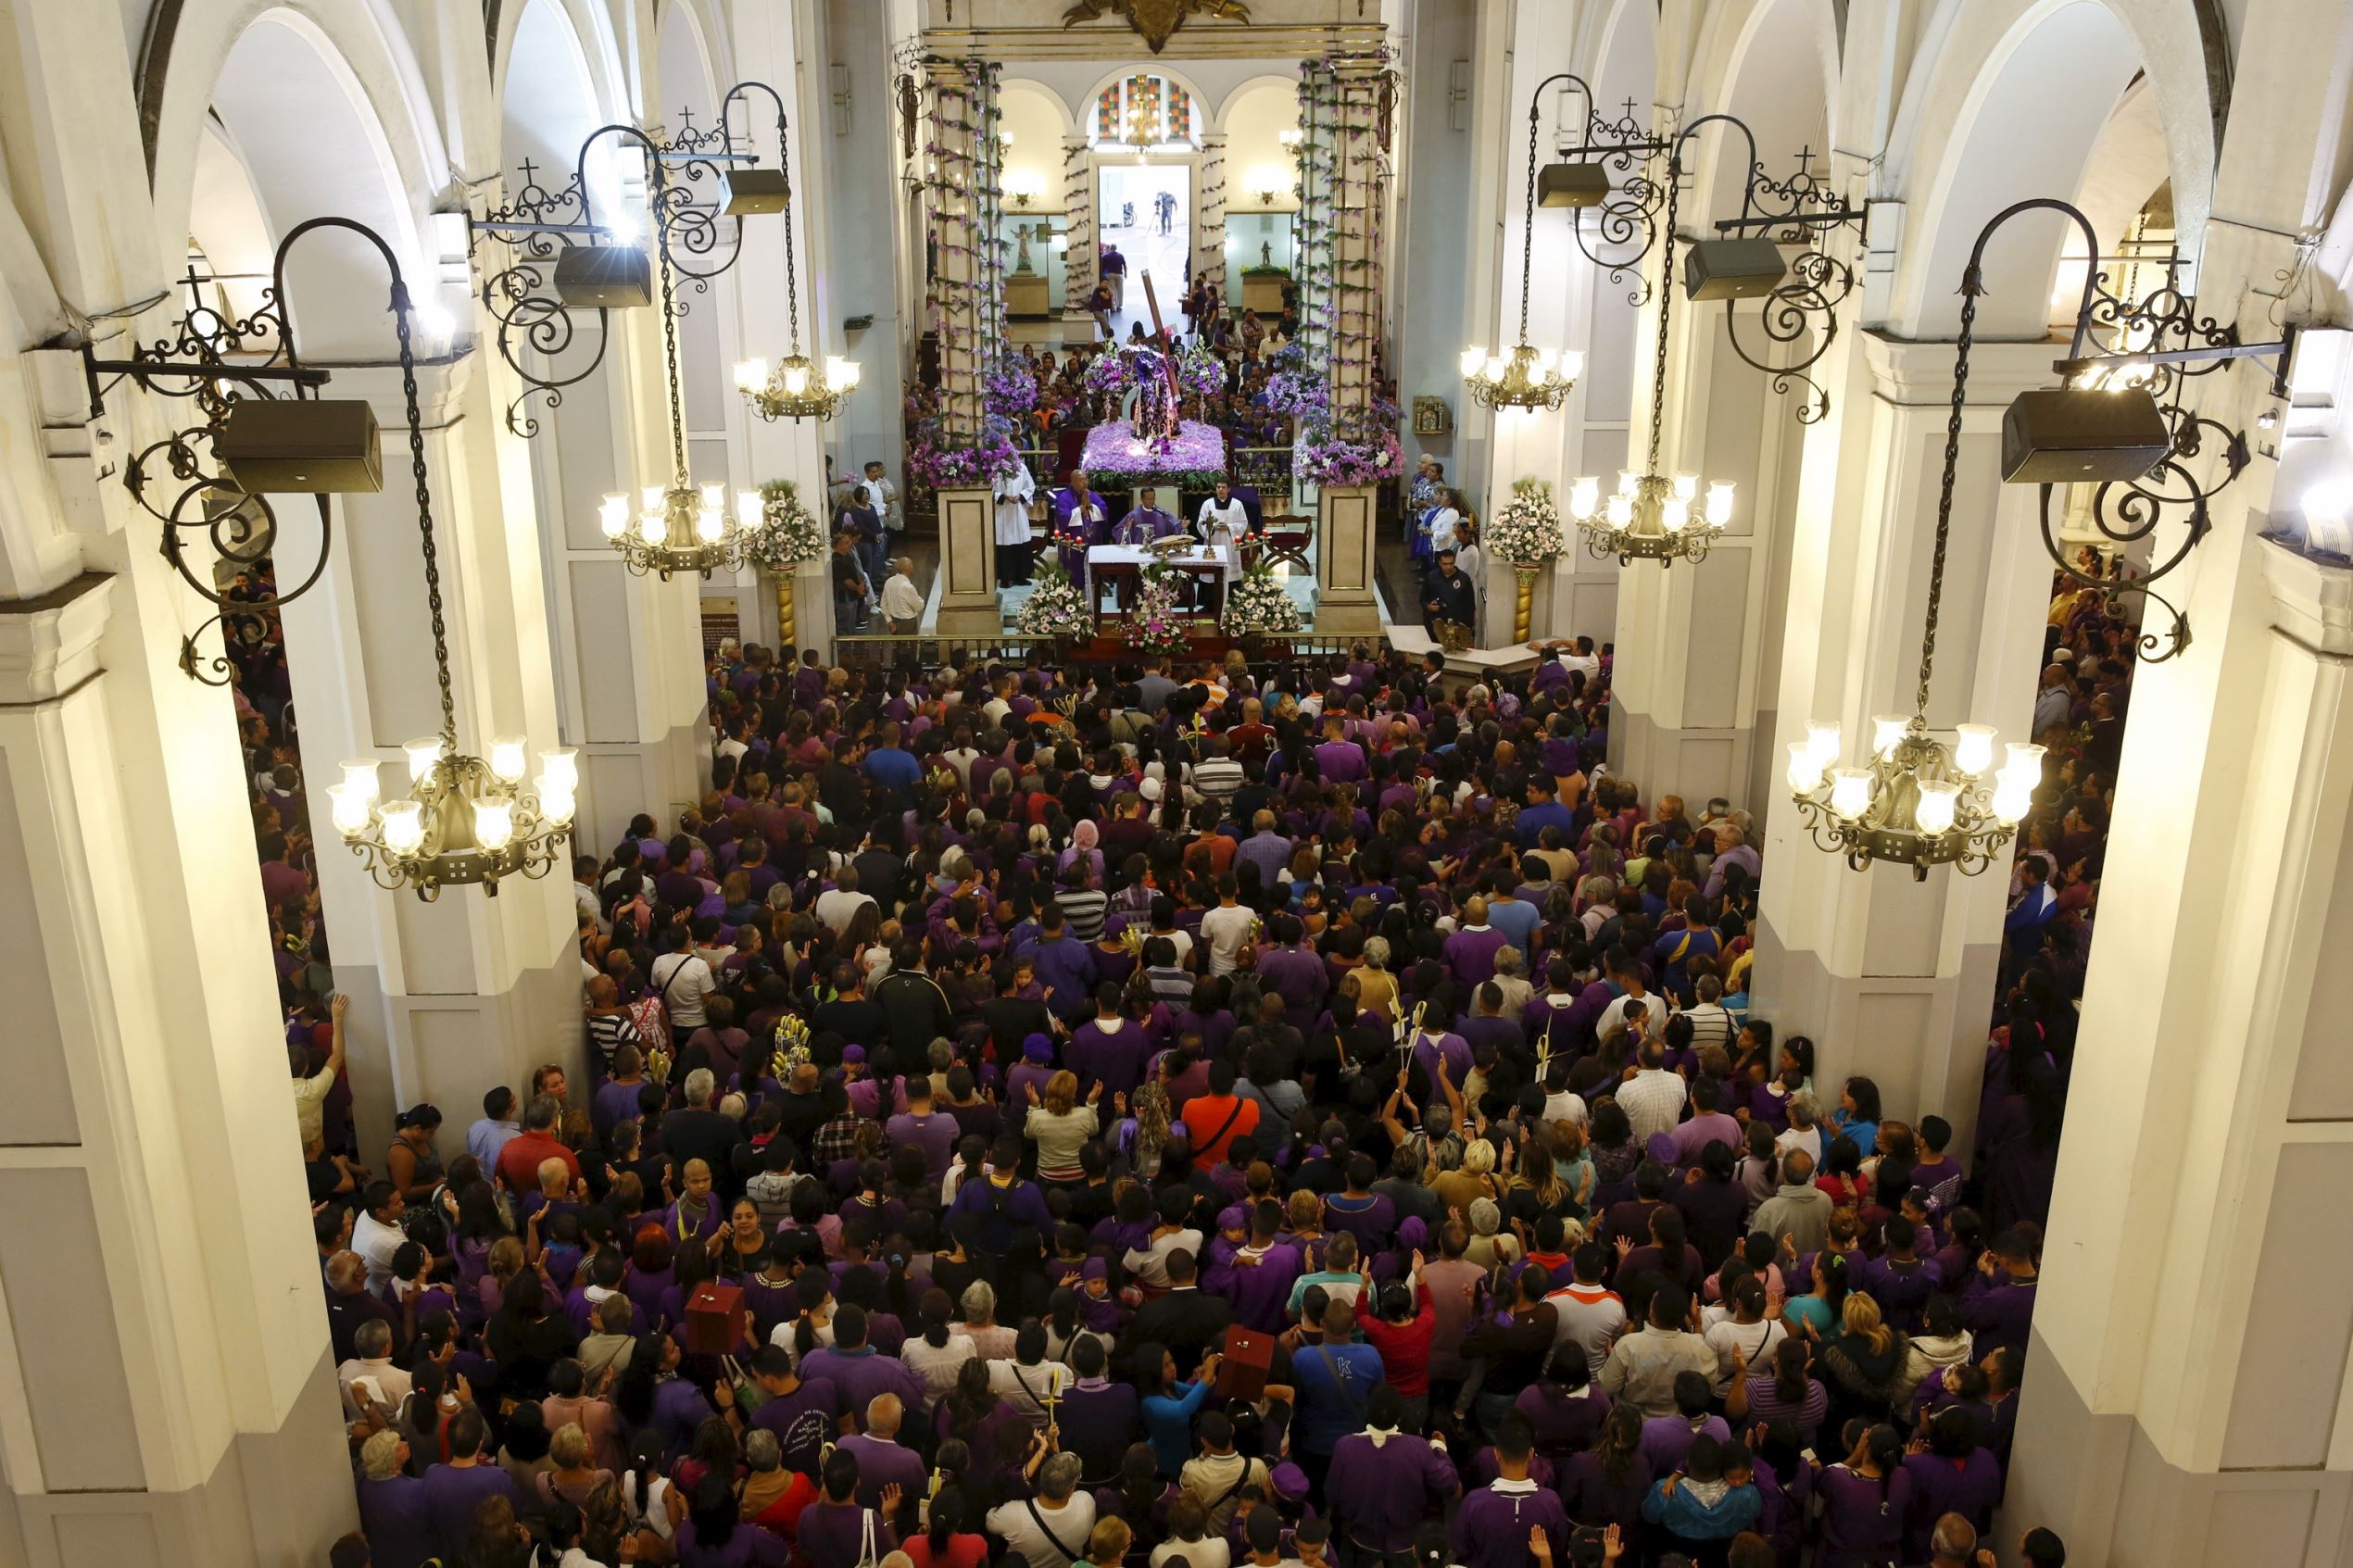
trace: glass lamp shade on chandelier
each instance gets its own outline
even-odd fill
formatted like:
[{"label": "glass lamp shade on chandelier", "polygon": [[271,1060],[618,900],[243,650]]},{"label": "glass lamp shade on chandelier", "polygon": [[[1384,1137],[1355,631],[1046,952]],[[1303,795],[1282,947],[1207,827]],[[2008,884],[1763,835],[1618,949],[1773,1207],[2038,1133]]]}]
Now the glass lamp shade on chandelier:
[{"label": "glass lamp shade on chandelier", "polygon": [[1587,548],[1597,559],[1617,556],[1623,565],[1645,558],[1670,564],[1679,558],[1700,561],[1731,519],[1735,485],[1728,481],[1708,483],[1703,503],[1699,475],[1660,473],[1672,299],[1675,293],[1678,200],[1681,181],[1680,146],[1705,119],[1686,128],[1675,144],[1668,165],[1646,463],[1642,472],[1620,471],[1617,491],[1604,498],[1597,477],[1580,476],[1572,481],[1568,496],[1570,515],[1586,537]]},{"label": "glass lamp shade on chandelier", "polygon": [[328,787],[333,825],[382,888],[412,888],[422,900],[432,901],[445,885],[479,884],[493,897],[506,875],[543,876],[564,859],[574,813],[577,770],[575,752],[561,747],[540,751],[542,770],[530,790],[522,789],[529,743],[519,738],[495,740],[486,759],[459,750],[439,571],[410,332],[412,304],[392,253],[373,232],[348,220],[321,218],[301,224],[287,236],[287,245],[313,227],[334,226],[359,232],[377,244],[393,273],[392,291],[441,714],[439,734],[408,743],[409,789],[398,799],[383,797],[377,759],[345,761],[343,783]]},{"label": "glass lamp shade on chandelier", "polygon": [[661,148],[631,126],[612,126],[596,134],[617,133],[643,144],[652,186],[648,196],[661,286],[661,305],[673,470],[667,483],[642,486],[634,513],[626,493],[606,493],[599,503],[599,528],[632,572],[665,579],[681,572],[710,573],[741,565],[749,539],[762,519],[762,501],[757,492],[736,492],[731,507],[724,483],[696,484],[687,463],[677,329],[679,312],[670,240],[673,211],[685,204],[688,193],[664,177]]},{"label": "glass lamp shade on chandelier", "polygon": [[[1558,409],[1574,388],[1584,365],[1579,351],[1533,346],[1529,340],[1529,296],[1532,278],[1532,244],[1538,182],[1539,105],[1547,82],[1539,85],[1529,110],[1526,201],[1523,228],[1522,289],[1516,345],[1506,353],[1490,354],[1482,345],[1466,346],[1460,358],[1460,370],[1472,401],[1487,409]],[[1567,77],[1582,88],[1581,80]]]},{"label": "glass lamp shade on chandelier", "polygon": [[[765,420],[816,419],[831,420],[860,383],[860,367],[852,359],[828,355],[821,368],[802,351],[799,325],[796,259],[791,229],[791,196],[787,186],[784,212],[789,353],[772,369],[764,358],[741,361],[735,368],[733,379],[755,412]],[[780,110],[780,169],[789,173],[788,131]]]},{"label": "glass lamp shade on chandelier", "polygon": [[2042,776],[2043,746],[2011,743],[1998,770],[1994,767],[1997,734],[1990,724],[1959,723],[1951,743],[1930,734],[1926,717],[1950,532],[1973,324],[1982,284],[1982,235],[1963,282],[1963,301],[1913,712],[1873,717],[1870,747],[1859,766],[1841,766],[1843,741],[1838,722],[1812,722],[1806,740],[1788,745],[1787,781],[1802,820],[1819,848],[1844,856],[1853,870],[1882,861],[1909,866],[1919,882],[1934,865],[1953,864],[1965,875],[1977,875],[1995,861],[2030,809]]}]

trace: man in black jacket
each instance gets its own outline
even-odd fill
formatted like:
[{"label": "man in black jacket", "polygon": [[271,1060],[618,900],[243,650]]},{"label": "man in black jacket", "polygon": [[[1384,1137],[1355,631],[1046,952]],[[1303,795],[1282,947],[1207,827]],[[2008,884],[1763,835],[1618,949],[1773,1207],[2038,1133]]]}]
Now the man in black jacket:
[{"label": "man in black jacket", "polygon": [[1182,1374],[1189,1377],[1203,1354],[1220,1345],[1231,1317],[1231,1305],[1223,1298],[1199,1289],[1194,1255],[1181,1249],[1169,1253],[1165,1264],[1170,1285],[1168,1293],[1141,1306],[1129,1329],[1129,1346],[1156,1342],[1167,1346],[1178,1363]]},{"label": "man in black jacket", "polygon": [[703,1160],[721,1189],[731,1198],[736,1191],[735,1148],[745,1140],[741,1128],[734,1119],[711,1108],[716,1086],[712,1071],[700,1067],[687,1073],[684,1085],[686,1107],[665,1115],[661,1127],[661,1147],[682,1171],[688,1160]]},{"label": "man in black jacket", "polygon": [[945,994],[923,969],[921,947],[915,941],[902,937],[892,951],[893,971],[875,986],[873,1001],[880,1007],[890,1045],[901,1071],[925,1062],[931,1041],[953,1034],[952,1013]]}]

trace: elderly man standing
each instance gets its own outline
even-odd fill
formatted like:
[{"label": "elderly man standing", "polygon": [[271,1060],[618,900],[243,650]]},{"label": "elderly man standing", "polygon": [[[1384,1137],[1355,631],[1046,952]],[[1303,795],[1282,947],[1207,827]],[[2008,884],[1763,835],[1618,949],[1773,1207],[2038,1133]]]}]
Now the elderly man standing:
[{"label": "elderly man standing", "polygon": [[1716,854],[1709,866],[1707,879],[1703,890],[1704,897],[1714,899],[1722,896],[1727,868],[1737,865],[1743,871],[1753,889],[1761,875],[1761,859],[1757,850],[1746,842],[1746,835],[1742,826],[1727,822],[1718,825],[1715,832]]},{"label": "elderly man standing", "polygon": [[913,562],[910,558],[900,558],[893,562],[894,571],[882,589],[881,607],[893,633],[903,635],[912,634],[918,631],[925,606],[925,596],[912,581]]},{"label": "elderly man standing", "polygon": [[1601,1371],[1601,1384],[1612,1399],[1632,1404],[1647,1419],[1675,1412],[1674,1385],[1677,1374],[1685,1371],[1700,1372],[1714,1379],[1719,1373],[1716,1350],[1699,1335],[1690,1331],[1691,1298],[1683,1287],[1665,1283],[1653,1295],[1647,1324],[1616,1341]]},{"label": "elderly man standing", "polygon": [[1009,1552],[1018,1554],[1030,1568],[1068,1568],[1085,1557],[1097,1515],[1093,1496],[1076,1489],[1083,1465],[1077,1454],[1056,1451],[1040,1465],[1036,1477],[1037,1496],[1001,1503],[985,1516],[988,1533],[1004,1542]]}]

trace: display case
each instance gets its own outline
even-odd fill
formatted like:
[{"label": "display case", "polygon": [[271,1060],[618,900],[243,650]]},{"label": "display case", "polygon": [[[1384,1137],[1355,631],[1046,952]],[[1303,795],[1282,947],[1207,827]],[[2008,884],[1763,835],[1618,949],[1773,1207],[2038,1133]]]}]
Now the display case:
[{"label": "display case", "polygon": [[1239,289],[1236,305],[1266,317],[1281,313],[1284,291],[1293,279],[1295,214],[1288,210],[1229,211],[1226,218],[1228,277],[1239,276]]},{"label": "display case", "polygon": [[1012,320],[1045,320],[1059,317],[1064,297],[1067,245],[1067,214],[1063,211],[1023,207],[1009,200],[1001,215],[1000,235],[1006,246],[1006,312]]}]

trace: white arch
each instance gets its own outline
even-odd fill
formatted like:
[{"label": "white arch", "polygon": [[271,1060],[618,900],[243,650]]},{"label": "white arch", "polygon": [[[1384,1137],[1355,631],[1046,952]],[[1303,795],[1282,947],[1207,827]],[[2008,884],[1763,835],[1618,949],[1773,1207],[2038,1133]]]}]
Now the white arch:
[{"label": "white arch", "polygon": [[1233,107],[1245,97],[1262,90],[1277,89],[1291,95],[1295,103],[1299,84],[1296,76],[1287,77],[1274,73],[1263,73],[1245,80],[1228,91],[1218,105],[1214,119],[1214,129],[1225,130]]},{"label": "white arch", "polygon": [[1014,94],[1039,99],[1051,105],[1063,136],[1082,134],[1082,125],[1080,119],[1062,93],[1038,78],[1024,76],[1002,76],[999,82],[1000,97]]},{"label": "white arch", "polygon": [[[2193,243],[2210,206],[2214,152],[2203,47],[2188,8],[2136,0],[1950,0],[1930,19],[1875,182],[1878,194],[1907,202],[1906,229],[1886,314],[1890,329],[1909,338],[1948,336],[1955,328],[1961,269],[1984,220],[2012,201],[2038,195],[2075,198],[2094,146],[2134,74],[2145,69],[2165,134],[2179,232]],[[1988,296],[1980,302],[1980,332],[1987,337],[2040,338],[2060,250],[2058,220],[2032,215],[2006,230],[1987,257]]]},{"label": "white arch", "polygon": [[[453,175],[422,73],[381,0],[182,0],[173,31],[170,59],[147,64],[155,139],[153,181],[158,256],[177,259],[188,236],[193,175],[204,122],[233,55],[257,26],[277,27],[304,41],[370,143],[371,171],[387,195],[374,220],[341,203],[320,207],[375,222],[403,257],[426,261],[418,241],[419,217]],[[279,220],[289,224],[318,213],[278,212]],[[287,148],[315,154],[306,135]],[[268,161],[267,148],[253,147],[249,156]]]},{"label": "white arch", "polygon": [[627,117],[626,78],[609,8],[589,0],[511,0],[500,11],[498,35],[494,44],[492,81],[493,102],[503,107],[508,102],[518,63],[514,50],[527,15],[545,6],[565,21],[573,57],[593,94],[591,112],[600,123]]},{"label": "white arch", "polygon": [[[697,110],[715,109],[722,94],[735,82],[724,45],[724,30],[701,13],[696,0],[680,0],[662,8],[653,44],[652,74],[656,97],[649,119],[664,122],[680,105],[673,101],[681,83],[672,76],[676,69],[698,73],[702,91]],[[691,61],[673,59],[673,19],[682,25],[684,35],[691,50]]]},{"label": "white arch", "polygon": [[1094,107],[1104,89],[1139,74],[1156,76],[1184,88],[1195,107],[1198,134],[1205,135],[1219,129],[1218,116],[1212,111],[1212,100],[1191,78],[1163,60],[1133,61],[1100,76],[1073,107],[1077,132],[1092,137]]},{"label": "white arch", "polygon": [[526,44],[522,59],[512,58],[498,83],[501,165],[512,170],[526,153],[540,163],[539,182],[550,190],[560,188],[566,173],[574,167],[581,144],[599,126],[610,122],[610,100],[598,91],[594,66],[564,0],[525,0],[510,13],[514,20],[509,42]]},{"label": "white arch", "polygon": [[[1758,156],[1769,174],[1779,179],[1788,173],[1798,147],[1792,135],[1810,145],[1822,169],[1836,129],[1832,122],[1833,85],[1838,79],[1836,23],[1828,0],[1730,0],[1711,12],[1700,36],[1683,100],[1683,124],[1711,111],[1735,114],[1756,133]],[[1703,211],[1692,216],[1697,222],[1730,215],[1743,188],[1746,143],[1728,127],[1721,132],[1702,133],[1693,165]]]}]

